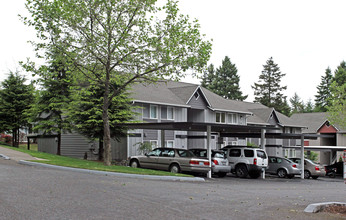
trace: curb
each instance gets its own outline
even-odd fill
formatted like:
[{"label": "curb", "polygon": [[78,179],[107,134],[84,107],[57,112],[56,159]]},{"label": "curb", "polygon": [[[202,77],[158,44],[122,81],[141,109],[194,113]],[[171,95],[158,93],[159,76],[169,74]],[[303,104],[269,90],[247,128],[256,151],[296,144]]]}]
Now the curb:
[{"label": "curb", "polygon": [[326,202],[324,203],[316,203],[308,205],[305,209],[304,212],[312,213],[316,213],[322,211],[326,208],[330,206],[346,206],[346,203],[336,202]]},{"label": "curb", "polygon": [[59,166],[53,165],[34,162],[22,160],[21,159],[18,163],[31,166],[38,166],[56,169],[85,173],[96,174],[110,176],[122,177],[133,178],[141,179],[160,180],[180,181],[197,182],[205,182],[205,178],[195,177],[183,177],[167,176],[147,175],[135,174],[121,173],[102,171],[84,169],[68,167]]},{"label": "curb", "polygon": [[10,160],[10,158],[5,155],[1,154],[0,153],[0,157],[1,157],[6,160]]}]

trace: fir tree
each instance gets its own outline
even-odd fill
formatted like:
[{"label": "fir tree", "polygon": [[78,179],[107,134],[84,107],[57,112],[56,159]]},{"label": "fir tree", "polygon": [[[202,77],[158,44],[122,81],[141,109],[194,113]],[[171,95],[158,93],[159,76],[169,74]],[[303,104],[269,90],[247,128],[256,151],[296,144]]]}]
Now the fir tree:
[{"label": "fir tree", "polygon": [[213,64],[210,64],[207,69],[208,70],[204,72],[201,83],[201,86],[210,90],[211,90],[213,81],[214,81],[215,77],[215,69]]},{"label": "fir tree", "polygon": [[202,86],[207,85],[206,88],[219,95],[227,99],[238,100],[242,101],[246,99],[247,95],[243,96],[239,85],[240,78],[237,72],[237,67],[233,64],[227,55],[222,62],[222,65],[216,69],[216,73],[214,75],[214,66],[210,65],[208,69],[208,75],[205,75],[202,82]]},{"label": "fir tree", "polygon": [[326,105],[327,107],[330,103],[329,99],[331,95],[330,91],[330,87],[333,79],[333,77],[331,73],[331,69],[328,67],[325,72],[325,76],[322,76],[321,79],[321,83],[318,85],[317,90],[318,88],[317,94],[315,97],[315,105],[316,111],[320,112],[324,112],[327,111]]},{"label": "fir tree", "polygon": [[30,108],[30,104],[32,101],[34,88],[32,84],[28,85],[25,84],[26,80],[24,76],[20,76],[18,72],[10,72],[9,77],[1,83],[2,87],[2,90],[0,90],[0,99],[1,103],[0,108],[0,127],[1,131],[5,132],[12,133],[12,146],[19,147],[19,141],[20,129],[29,127],[28,118],[25,113]]},{"label": "fir tree", "polygon": [[254,90],[255,100],[253,101],[260,103],[269,107],[274,107],[278,111],[284,114],[289,115],[289,107],[286,99],[287,97],[283,95],[282,91],[286,90],[288,86],[280,86],[281,78],[287,74],[281,73],[280,69],[277,64],[275,64],[272,57],[271,57],[267,60],[265,65],[263,65],[263,69],[262,73],[259,77],[259,82],[254,84],[252,87]]},{"label": "fir tree", "polygon": [[344,61],[342,61],[335,71],[335,76],[334,74],[333,82],[336,82],[337,86],[344,86],[342,85],[346,84],[346,62]]},{"label": "fir tree", "polygon": [[291,104],[291,110],[292,114],[295,113],[300,113],[304,111],[304,104],[300,97],[299,97],[297,93],[294,93],[294,96],[289,100]]}]

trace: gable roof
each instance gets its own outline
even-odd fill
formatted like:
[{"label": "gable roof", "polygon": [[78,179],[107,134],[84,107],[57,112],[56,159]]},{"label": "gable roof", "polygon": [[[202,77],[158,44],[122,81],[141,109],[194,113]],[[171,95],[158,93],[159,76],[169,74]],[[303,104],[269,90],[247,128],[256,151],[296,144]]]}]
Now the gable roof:
[{"label": "gable roof", "polygon": [[[316,112],[312,113],[296,113],[291,116],[292,121],[293,120],[304,124],[307,125],[307,129],[302,131],[304,132],[302,133],[317,133],[320,128],[327,122],[329,122],[328,119],[328,113],[326,112]],[[333,125],[333,127],[340,131],[339,127],[337,125]]]}]

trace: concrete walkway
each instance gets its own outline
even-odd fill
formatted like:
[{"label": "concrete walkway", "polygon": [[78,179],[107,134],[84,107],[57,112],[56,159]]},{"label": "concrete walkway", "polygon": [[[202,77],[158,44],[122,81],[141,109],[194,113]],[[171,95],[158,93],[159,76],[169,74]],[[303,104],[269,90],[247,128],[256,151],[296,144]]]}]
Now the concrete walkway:
[{"label": "concrete walkway", "polygon": [[3,147],[0,146],[0,157],[3,157],[5,159],[9,159],[19,162],[17,161],[24,160],[39,160],[41,159],[32,156],[28,154],[14,150],[13,150]]}]

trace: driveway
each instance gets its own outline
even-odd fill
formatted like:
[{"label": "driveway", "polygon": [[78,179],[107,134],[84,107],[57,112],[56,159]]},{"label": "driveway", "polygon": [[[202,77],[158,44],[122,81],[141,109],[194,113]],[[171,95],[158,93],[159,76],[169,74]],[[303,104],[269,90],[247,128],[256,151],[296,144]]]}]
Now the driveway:
[{"label": "driveway", "polygon": [[21,165],[10,160],[0,159],[0,219],[293,219],[343,219],[339,216],[325,213],[312,214],[303,212],[306,206],[312,203],[336,201],[345,203],[346,188],[343,181],[303,180],[296,178],[291,180],[274,178],[260,179],[242,179],[230,177],[212,179],[202,183],[190,182],[180,182],[139,179],[97,175]]}]

